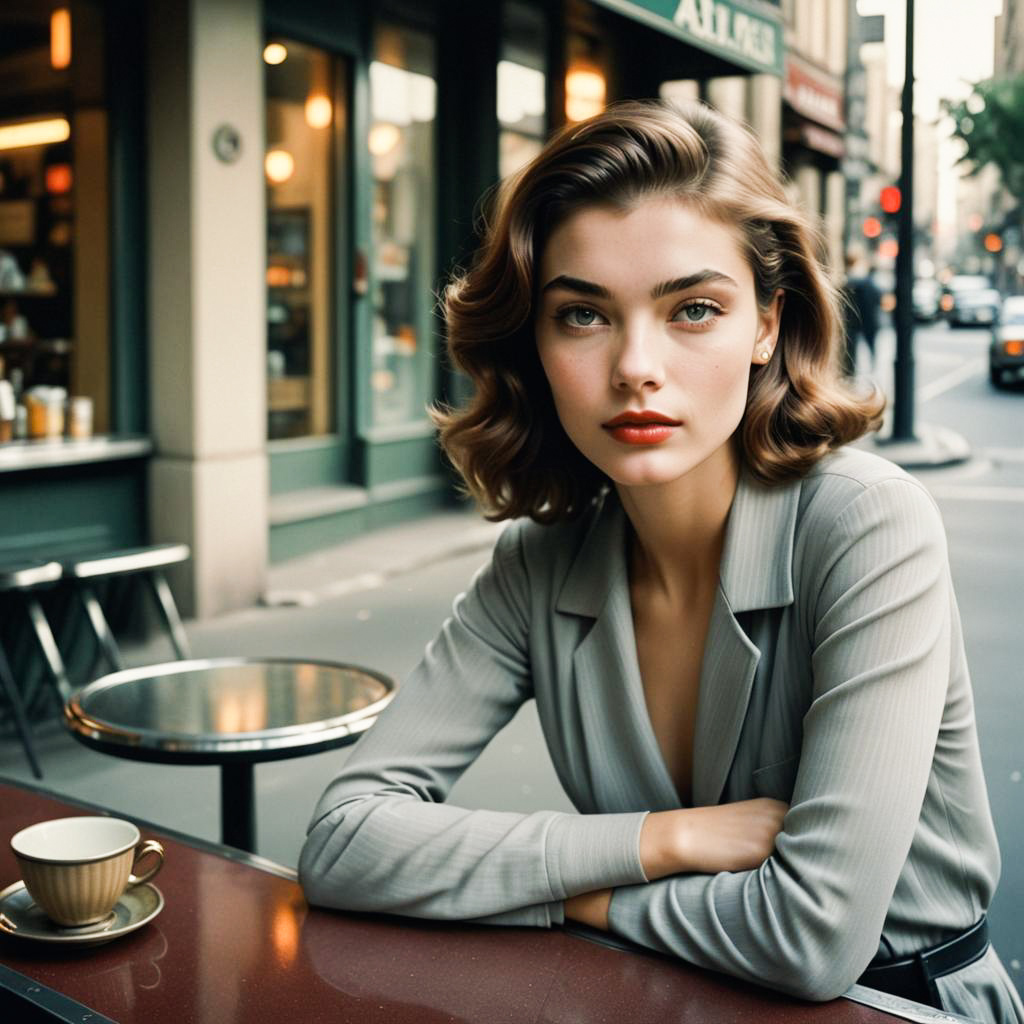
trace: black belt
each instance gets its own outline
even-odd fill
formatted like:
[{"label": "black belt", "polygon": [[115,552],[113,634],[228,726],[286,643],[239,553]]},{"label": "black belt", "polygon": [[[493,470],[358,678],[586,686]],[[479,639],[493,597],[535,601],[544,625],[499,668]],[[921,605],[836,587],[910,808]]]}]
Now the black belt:
[{"label": "black belt", "polygon": [[948,975],[979,960],[989,948],[987,918],[983,915],[975,925],[938,945],[901,959],[877,964],[873,962],[859,979],[860,984],[941,1009],[941,1001],[934,983],[935,979]]}]

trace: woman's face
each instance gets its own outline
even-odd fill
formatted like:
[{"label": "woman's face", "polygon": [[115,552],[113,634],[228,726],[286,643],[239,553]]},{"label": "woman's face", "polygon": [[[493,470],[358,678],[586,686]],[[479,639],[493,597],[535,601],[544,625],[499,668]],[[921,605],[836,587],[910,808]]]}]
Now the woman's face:
[{"label": "woman's face", "polygon": [[751,364],[761,365],[776,345],[781,297],[763,314],[757,308],[753,275],[743,253],[738,230],[706,217],[681,200],[652,197],[624,212],[603,206],[583,208],[554,230],[541,256],[535,329],[538,351],[562,426],[578,449],[620,488],[671,483],[711,460],[730,460],[729,442],[745,410]]}]

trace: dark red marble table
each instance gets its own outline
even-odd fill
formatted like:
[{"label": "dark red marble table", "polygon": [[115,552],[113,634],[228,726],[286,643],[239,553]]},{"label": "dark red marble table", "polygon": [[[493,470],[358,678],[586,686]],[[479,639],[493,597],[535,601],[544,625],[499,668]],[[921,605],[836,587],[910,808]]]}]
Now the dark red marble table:
[{"label": "dark red marble table", "polygon": [[[0,963],[122,1024],[224,1024],[261,1022],[428,1024],[457,1021],[484,1024],[634,1024],[678,1022],[701,1024],[801,1022],[808,1024],[894,1024],[896,1017],[844,999],[813,1005],[656,956],[616,950],[560,930],[509,929],[413,922],[383,917],[326,912],[307,907],[292,871],[257,857],[138,823],[145,838],[157,837],[166,847],[166,863],[155,882],[166,898],[165,910],[150,924],[109,944],[74,950],[0,936]],[[97,811],[38,788],[0,781],[0,888],[18,880],[18,871],[7,841],[15,831],[38,820]]]}]

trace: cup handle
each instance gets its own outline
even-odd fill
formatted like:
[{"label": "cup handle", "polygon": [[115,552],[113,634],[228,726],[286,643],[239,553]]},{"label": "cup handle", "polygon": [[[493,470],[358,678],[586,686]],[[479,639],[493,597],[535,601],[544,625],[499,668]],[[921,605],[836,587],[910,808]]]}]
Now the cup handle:
[{"label": "cup handle", "polygon": [[129,875],[128,886],[136,886],[152,879],[162,868],[164,861],[164,849],[161,843],[150,839],[139,843],[136,849],[133,865],[133,870],[142,859],[151,854],[156,855],[157,861],[148,870],[139,875],[133,873]]}]

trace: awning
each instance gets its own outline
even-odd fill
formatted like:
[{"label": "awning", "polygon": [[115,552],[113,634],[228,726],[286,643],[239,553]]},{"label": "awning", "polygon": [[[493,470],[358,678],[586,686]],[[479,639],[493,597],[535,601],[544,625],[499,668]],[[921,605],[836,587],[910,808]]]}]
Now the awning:
[{"label": "awning", "polygon": [[722,58],[748,71],[782,76],[784,48],[781,14],[772,3],[737,0],[594,0],[594,2]]}]

